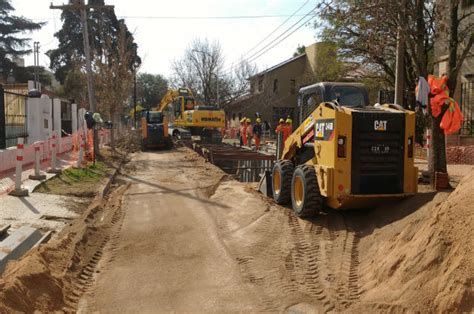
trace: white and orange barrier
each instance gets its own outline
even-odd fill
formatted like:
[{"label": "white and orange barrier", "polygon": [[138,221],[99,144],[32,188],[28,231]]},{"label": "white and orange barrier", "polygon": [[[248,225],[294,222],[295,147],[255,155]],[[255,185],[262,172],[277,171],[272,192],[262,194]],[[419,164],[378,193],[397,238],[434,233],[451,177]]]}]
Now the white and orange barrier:
[{"label": "white and orange barrier", "polygon": [[34,146],[35,157],[34,174],[33,174],[28,177],[32,180],[42,180],[46,179],[46,175],[41,173],[41,147],[43,143],[44,142],[35,142],[33,146]]},{"label": "white and orange barrier", "polygon": [[16,160],[15,181],[15,188],[10,194],[14,196],[20,196],[18,197],[27,196],[28,194],[28,190],[22,188],[22,179],[23,165],[24,157],[23,153],[24,147],[23,138],[19,138],[18,141],[16,153]]}]

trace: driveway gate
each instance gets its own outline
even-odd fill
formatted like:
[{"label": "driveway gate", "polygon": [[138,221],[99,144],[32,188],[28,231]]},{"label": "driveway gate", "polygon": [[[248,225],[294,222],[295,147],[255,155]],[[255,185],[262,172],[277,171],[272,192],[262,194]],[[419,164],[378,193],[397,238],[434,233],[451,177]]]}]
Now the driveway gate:
[{"label": "driveway gate", "polygon": [[26,139],[28,137],[27,122],[27,95],[20,94],[4,90],[0,84],[0,149],[4,149],[8,147],[15,146],[17,143],[18,138],[22,138]]}]

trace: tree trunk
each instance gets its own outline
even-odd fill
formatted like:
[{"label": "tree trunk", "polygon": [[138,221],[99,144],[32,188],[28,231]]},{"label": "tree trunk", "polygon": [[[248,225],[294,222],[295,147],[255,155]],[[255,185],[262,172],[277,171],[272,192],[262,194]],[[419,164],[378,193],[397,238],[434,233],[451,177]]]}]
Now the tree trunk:
[{"label": "tree trunk", "polygon": [[448,4],[449,12],[449,28],[448,26],[449,34],[449,48],[448,61],[448,80],[447,85],[449,89],[451,98],[454,94],[456,89],[457,82],[457,78],[459,73],[459,69],[461,65],[458,60],[458,47],[459,43],[458,32],[459,25],[458,14],[458,4],[451,2]]},{"label": "tree trunk", "polygon": [[[458,14],[458,3],[455,1],[448,1],[448,15],[449,13],[448,30],[449,33],[448,38],[448,80],[447,85],[451,97],[455,93],[460,64],[458,58],[458,47],[459,43],[458,32],[459,23]],[[443,131],[440,127],[441,120],[448,106],[444,106],[440,115],[436,118],[431,116],[431,111],[430,109],[432,137],[432,144],[430,147],[430,152],[429,171],[431,176],[432,184],[434,184],[435,172],[443,172],[447,173],[446,144],[445,136]]]},{"label": "tree trunk", "polygon": [[112,127],[110,130],[110,146],[113,152],[114,150],[115,152],[115,145],[116,147],[115,138],[115,132],[117,125],[117,115],[113,110],[111,113],[110,111],[110,116],[112,123]]}]

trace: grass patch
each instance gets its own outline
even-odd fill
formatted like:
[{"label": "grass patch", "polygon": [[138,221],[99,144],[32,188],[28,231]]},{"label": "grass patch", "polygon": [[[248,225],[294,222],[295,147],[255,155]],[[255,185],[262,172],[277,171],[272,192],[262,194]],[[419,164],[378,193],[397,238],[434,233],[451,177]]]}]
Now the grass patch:
[{"label": "grass patch", "polygon": [[86,167],[80,169],[76,168],[70,168],[65,170],[59,175],[43,183],[36,188],[34,192],[62,195],[69,195],[83,197],[92,197],[96,194],[102,179],[112,172],[113,168],[109,167],[105,162],[97,161],[95,165],[91,163]]}]

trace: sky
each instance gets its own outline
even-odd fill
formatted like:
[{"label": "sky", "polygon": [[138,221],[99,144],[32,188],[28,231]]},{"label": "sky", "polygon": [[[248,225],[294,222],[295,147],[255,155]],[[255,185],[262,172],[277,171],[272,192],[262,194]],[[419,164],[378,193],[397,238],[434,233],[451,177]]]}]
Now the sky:
[{"label": "sky", "polygon": [[[143,63],[140,71],[155,74],[161,74],[167,77],[171,74],[171,62],[182,57],[186,48],[197,38],[220,42],[225,59],[225,68],[229,67],[243,57],[249,57],[281,34],[316,6],[316,0],[202,0],[198,1],[186,0],[163,1],[141,0],[105,0],[106,4],[114,5],[116,14],[120,18],[125,18],[127,26],[134,34]],[[17,14],[33,20],[48,22],[43,28],[27,35],[33,41],[40,41],[40,65],[49,68],[49,58],[43,53],[58,46],[54,33],[61,29],[60,10],[49,10],[51,0],[10,0]],[[312,25],[305,25],[266,53],[254,61],[260,71],[290,58],[298,45],[309,45],[315,42],[315,31]],[[163,17],[258,16],[263,15],[280,15],[276,17],[247,19],[196,19],[156,18]],[[280,27],[274,34],[255,49],[248,52],[279,26]],[[33,65],[33,55],[25,57],[25,65]],[[300,7],[299,12],[282,26],[280,25]],[[53,0],[53,4],[59,5],[68,0]],[[275,42],[283,38],[300,25],[298,24]]]}]

